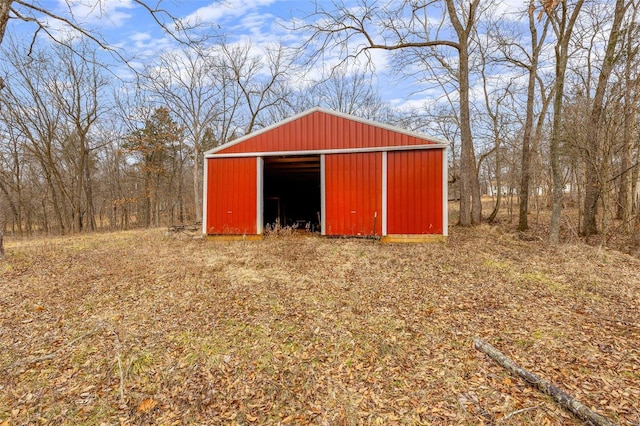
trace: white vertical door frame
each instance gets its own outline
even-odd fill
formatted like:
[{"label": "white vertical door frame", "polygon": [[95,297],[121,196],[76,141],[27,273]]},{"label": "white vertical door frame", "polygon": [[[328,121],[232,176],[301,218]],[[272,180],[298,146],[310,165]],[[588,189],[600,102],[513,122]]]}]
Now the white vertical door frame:
[{"label": "white vertical door frame", "polygon": [[326,165],[325,158],[325,154],[321,154],[320,157],[320,198],[321,196],[320,205],[321,210],[320,213],[320,219],[321,235],[326,235],[326,171],[325,169]]},{"label": "white vertical door frame", "polygon": [[442,236],[448,236],[448,153],[447,148],[442,148],[442,186],[443,194],[442,207],[443,211],[442,228]]},{"label": "white vertical door frame", "polygon": [[256,159],[256,203],[256,234],[261,235],[263,232],[263,227],[264,195],[263,197],[264,183],[263,175],[264,167],[264,161],[263,157],[258,156]]},{"label": "white vertical door frame", "polygon": [[205,158],[203,168],[203,177],[202,190],[203,194],[202,215],[202,234],[205,235],[207,234],[207,210],[208,196],[207,192],[208,188],[208,160],[209,159]]},{"label": "white vertical door frame", "polygon": [[382,204],[381,223],[382,229],[381,236],[386,236],[387,234],[388,205],[387,201],[388,199],[388,176],[387,169],[388,165],[387,156],[388,152],[383,150],[382,155]]}]

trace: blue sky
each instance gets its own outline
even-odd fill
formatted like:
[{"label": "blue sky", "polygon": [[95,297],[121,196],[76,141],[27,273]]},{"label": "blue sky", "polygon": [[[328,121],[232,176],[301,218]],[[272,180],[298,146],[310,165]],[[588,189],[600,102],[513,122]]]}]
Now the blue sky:
[{"label": "blue sky", "polygon": [[[197,22],[213,26],[220,32],[235,37],[249,37],[256,43],[286,38],[291,35],[279,24],[293,16],[305,15],[304,7],[308,9],[311,3],[306,1],[278,0],[162,0],[159,7],[166,10],[173,16],[186,22]],[[99,0],[44,0],[43,4],[55,9],[61,16],[68,16],[71,12],[77,20],[103,34],[109,43],[125,46],[130,49],[143,48],[160,47],[171,41],[162,32],[149,13],[142,7],[136,4],[134,0],[101,0],[100,7],[95,7]],[[155,6],[159,0],[145,0],[148,5]]]},{"label": "blue sky", "polygon": [[[289,34],[280,24],[285,20],[289,20],[293,13],[299,16],[302,12],[298,10],[300,6],[309,6],[309,2],[304,2],[287,0],[283,1],[267,0],[166,0],[162,3],[175,17],[183,19],[187,22],[199,22],[219,28],[219,31],[232,37],[250,37],[253,42],[258,43],[288,38]],[[123,21],[125,31],[130,35],[148,34],[153,37],[162,36],[146,11],[138,7],[128,9],[129,18]]]},{"label": "blue sky", "polygon": [[[292,16],[300,17],[307,13],[313,3],[306,1],[278,0],[144,0],[149,6],[167,10],[173,16],[186,22],[198,22],[215,26],[220,32],[236,37],[249,37],[256,43],[291,38],[289,32],[281,26],[281,22],[290,20]],[[149,13],[133,0],[30,0],[37,6],[51,11],[59,16],[73,19],[84,27],[101,34],[111,44],[124,46],[130,49],[153,47],[152,42],[159,46],[164,46],[168,41]],[[7,34],[14,33],[21,37],[28,37],[35,27],[12,19],[9,25]],[[39,20],[44,21],[55,31],[63,31],[64,25],[38,15]],[[14,4],[15,8],[23,12],[20,5]],[[147,40],[148,44],[140,42]]]},{"label": "blue sky", "polygon": [[[229,42],[244,40],[256,45],[277,42],[292,45],[302,43],[304,35],[287,30],[292,19],[304,19],[313,9],[313,1],[281,0],[161,0],[158,4],[173,16],[187,23],[198,23],[209,25],[218,34],[224,34]],[[175,46],[175,41],[155,23],[152,16],[133,0],[34,0],[37,4],[65,17],[73,16],[75,20],[96,34],[101,34],[107,43],[122,50],[127,57],[134,55],[140,58],[151,57],[160,52]],[[389,62],[390,54],[383,51],[373,51],[376,73],[376,80],[381,96],[395,105],[406,103],[421,104],[427,97],[435,95],[427,91],[417,92],[413,82],[396,76]],[[11,23],[6,33],[14,32],[20,37],[29,37],[35,30],[26,24]],[[513,10],[522,9],[525,0],[505,0],[502,7]],[[56,34],[64,34],[64,25],[48,20]],[[328,54],[328,68],[340,59],[334,54]],[[146,4],[155,6],[159,0],[146,0]],[[326,6],[331,7],[330,0]]]},{"label": "blue sky", "polygon": [[[254,45],[281,42],[286,45],[295,45],[302,42],[304,36],[299,33],[293,33],[287,29],[293,19],[304,19],[312,10],[314,2],[291,0],[163,0],[158,4],[173,16],[187,23],[198,23],[209,26],[219,35],[225,35],[227,42],[248,41]],[[93,34],[100,34],[107,44],[118,47],[126,57],[136,56],[142,61],[147,57],[176,46],[175,41],[159,27],[150,14],[133,0],[34,0],[36,4],[66,18],[72,16]],[[386,53],[375,51],[377,76],[383,79],[381,96],[389,100],[398,94],[398,81],[385,77],[384,73],[387,69]],[[28,40],[36,29],[33,25],[12,21],[6,33],[16,35],[20,39]],[[67,29],[62,23],[46,19],[56,37],[63,38]],[[337,56],[329,57],[327,67],[331,67],[331,61],[338,61]],[[46,43],[48,38],[42,32],[39,36],[40,41]],[[156,5],[159,0],[145,0],[148,5]]]}]

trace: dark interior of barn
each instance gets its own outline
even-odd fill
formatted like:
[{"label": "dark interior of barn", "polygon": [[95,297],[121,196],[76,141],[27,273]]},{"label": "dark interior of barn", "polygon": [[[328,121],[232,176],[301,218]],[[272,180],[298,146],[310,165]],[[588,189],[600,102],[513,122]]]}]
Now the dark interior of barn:
[{"label": "dark interior of barn", "polygon": [[264,217],[264,225],[271,227],[275,225],[293,227],[297,229],[313,232],[319,232],[321,195],[320,168],[320,156],[291,156],[279,157],[265,157],[264,162]]}]

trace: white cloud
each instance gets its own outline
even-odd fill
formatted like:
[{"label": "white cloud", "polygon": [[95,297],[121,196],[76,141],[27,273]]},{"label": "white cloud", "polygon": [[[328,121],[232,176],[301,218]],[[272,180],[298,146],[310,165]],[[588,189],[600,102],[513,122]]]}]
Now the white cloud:
[{"label": "white cloud", "polygon": [[137,32],[129,37],[131,44],[125,47],[129,49],[133,48],[140,56],[145,57],[156,55],[160,52],[170,48],[174,45],[173,41],[166,37],[156,37],[148,33],[141,32]]},{"label": "white cloud", "polygon": [[226,0],[222,1],[215,1],[208,5],[198,8],[197,10],[185,17],[185,21],[189,23],[196,23],[203,22],[215,24],[220,24],[230,19],[238,18],[246,15],[248,11],[273,4],[277,0]]},{"label": "white cloud", "polygon": [[132,0],[109,0],[105,1],[95,0],[58,0],[61,9],[67,9],[77,21],[100,28],[120,27],[133,16],[128,11],[137,6]]},{"label": "white cloud", "polygon": [[130,38],[134,43],[142,43],[152,39],[152,36],[148,33],[144,33],[138,32],[133,34]]},{"label": "white cloud", "polygon": [[495,8],[492,12],[502,16],[504,19],[517,22],[522,21],[527,19],[528,2],[524,0],[503,0],[496,3]]}]

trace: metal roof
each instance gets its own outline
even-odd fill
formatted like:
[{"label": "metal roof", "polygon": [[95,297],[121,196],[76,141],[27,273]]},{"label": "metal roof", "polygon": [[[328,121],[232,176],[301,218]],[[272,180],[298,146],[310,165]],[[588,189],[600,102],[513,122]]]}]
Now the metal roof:
[{"label": "metal roof", "polygon": [[[276,123],[204,152],[205,158],[252,156],[320,154],[351,152],[393,151],[398,150],[417,149],[448,148],[448,142],[441,139],[389,125],[320,107],[315,107]],[[330,141],[336,146],[316,146],[312,148],[288,147],[284,150],[281,145],[274,147],[268,147],[262,144],[257,150],[255,144],[244,151],[239,145],[245,143],[253,143],[262,135],[272,132],[277,132],[281,128],[298,120],[319,112],[331,116],[340,118],[355,123],[359,123],[398,135],[403,135],[425,143],[404,144],[396,143],[383,146],[373,144],[369,146],[370,140],[359,140],[357,147],[340,146],[340,142]],[[307,129],[311,132],[327,132],[327,129]],[[331,138],[327,135],[321,143],[328,144]],[[289,141],[285,143],[293,143]]]}]

